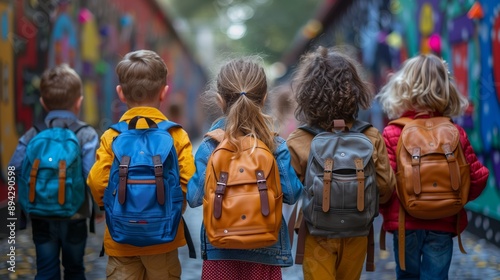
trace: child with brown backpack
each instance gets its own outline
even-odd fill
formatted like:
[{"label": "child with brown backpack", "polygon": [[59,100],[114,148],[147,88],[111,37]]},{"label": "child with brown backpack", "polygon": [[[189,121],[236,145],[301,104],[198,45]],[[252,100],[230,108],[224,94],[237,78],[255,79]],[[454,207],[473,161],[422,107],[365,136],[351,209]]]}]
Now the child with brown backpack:
[{"label": "child with brown backpack", "polygon": [[267,94],[267,82],[264,68],[252,57],[231,60],[221,68],[212,91],[208,91],[223,111],[223,117],[215,121],[201,143],[195,155],[196,172],[188,184],[187,199],[191,207],[203,206],[203,220],[201,238],[201,251],[203,260],[202,279],[282,279],[281,267],[293,266],[291,247],[286,224],[282,216],[282,203],[292,204],[296,202],[302,191],[302,186],[290,164],[290,155],[284,139],[276,135],[273,131],[272,118],[263,113],[263,109]]},{"label": "child with brown backpack", "polygon": [[453,252],[453,237],[458,235],[460,250],[465,253],[459,235],[467,227],[467,216],[463,208],[466,203],[478,197],[486,186],[489,172],[477,158],[465,132],[461,126],[451,121],[450,117],[459,115],[464,112],[468,105],[468,100],[457,91],[445,62],[434,54],[416,56],[406,61],[401,69],[393,75],[378,95],[381,106],[391,120],[384,130],[383,135],[388,151],[391,165],[397,176],[397,187],[389,203],[381,206],[380,211],[384,219],[381,237],[381,248],[385,247],[385,231],[393,232],[397,279],[447,279]]},{"label": "child with brown backpack", "polygon": [[367,255],[367,271],[374,271],[373,254],[373,220],[378,214],[379,204],[385,203],[389,200],[395,185],[395,177],[389,166],[389,160],[382,136],[376,128],[357,118],[359,108],[369,109],[373,97],[367,86],[362,80],[358,71],[356,62],[339,48],[320,47],[303,56],[299,65],[292,84],[297,104],[296,117],[304,125],[292,132],[287,140],[292,158],[292,165],[304,184],[305,190],[302,201],[301,216],[296,259],[303,257],[303,269],[304,279],[359,279],[363,269],[363,264]]}]

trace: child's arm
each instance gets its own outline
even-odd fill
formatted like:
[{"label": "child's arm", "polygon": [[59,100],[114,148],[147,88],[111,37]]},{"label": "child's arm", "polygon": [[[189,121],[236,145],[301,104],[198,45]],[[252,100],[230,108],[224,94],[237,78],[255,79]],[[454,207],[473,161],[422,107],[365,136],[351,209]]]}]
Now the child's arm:
[{"label": "child's arm", "polygon": [[111,166],[113,162],[114,158],[114,154],[111,148],[112,139],[111,130],[108,130],[102,135],[100,145],[96,152],[96,157],[95,162],[90,171],[88,175],[87,182],[95,201],[101,208],[104,206],[103,201],[104,191],[108,185],[110,173]]},{"label": "child's arm", "polygon": [[389,160],[391,166],[395,173],[397,170],[396,165],[397,167],[396,158],[396,153],[395,148],[396,150],[396,145],[392,145],[391,141],[396,141],[397,144],[397,142],[399,137],[400,136],[395,134],[394,126],[392,125],[388,125],[390,126],[385,127],[382,134],[386,147]]},{"label": "child's arm", "polygon": [[24,161],[24,157],[26,156],[26,148],[28,143],[36,134],[36,129],[32,128],[29,130],[19,139],[17,147],[8,164],[8,166],[14,166],[16,171],[16,174],[21,174],[23,161]]},{"label": "child's arm", "polygon": [[487,181],[489,176],[489,170],[478,160],[474,150],[468,139],[466,132],[459,126],[460,137],[461,143],[467,163],[471,164],[470,165],[470,188],[468,200],[470,201],[476,199],[482,192],[486,186]]},{"label": "child's arm", "polygon": [[202,141],[198,148],[195,156],[196,170],[193,176],[188,183],[187,188],[187,200],[190,206],[194,208],[203,205],[204,188],[206,171],[207,163],[213,149],[209,145],[209,141]]},{"label": "child's arm", "polygon": [[89,173],[91,169],[95,162],[96,155],[96,151],[99,145],[98,139],[98,135],[94,129],[89,127],[90,128],[86,128],[87,132],[86,141],[83,143],[81,152],[82,154],[82,164],[84,179],[88,178]]},{"label": "child's arm", "polygon": [[194,162],[192,151],[192,145],[188,135],[183,129],[177,129],[172,135],[175,140],[174,144],[177,152],[178,160],[180,175],[180,181],[181,187],[183,192],[186,193],[187,189],[187,185],[192,176],[195,171],[195,167]]},{"label": "child's arm", "polygon": [[377,185],[380,193],[379,198],[380,204],[387,203],[390,199],[393,193],[396,183],[396,178],[392,169],[389,163],[389,158],[385,142],[382,136],[377,129],[373,129],[370,133],[370,139],[373,143],[374,148],[373,159],[377,176],[376,179]]},{"label": "child's arm", "polygon": [[303,186],[294,169],[291,163],[291,156],[285,141],[283,140],[281,141],[275,152],[276,153],[275,157],[279,168],[280,178],[283,194],[283,202],[290,204],[294,204],[299,198],[303,190]]}]

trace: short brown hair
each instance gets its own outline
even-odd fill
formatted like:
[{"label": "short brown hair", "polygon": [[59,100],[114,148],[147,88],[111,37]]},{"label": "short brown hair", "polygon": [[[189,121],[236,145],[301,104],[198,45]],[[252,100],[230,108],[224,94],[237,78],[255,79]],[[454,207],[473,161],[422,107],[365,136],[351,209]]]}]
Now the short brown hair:
[{"label": "short brown hair", "polygon": [[165,63],[162,59],[156,52],[148,50],[139,50],[126,54],[125,56],[118,64],[116,67],[116,72],[124,95],[128,102],[135,103],[140,103],[152,101],[159,93],[162,87],[166,85],[167,72],[167,67]]},{"label": "short brown hair", "polygon": [[78,74],[66,64],[61,64],[45,71],[42,75],[40,85],[41,96],[45,105],[48,110],[66,110],[71,108],[82,95],[82,83]]}]

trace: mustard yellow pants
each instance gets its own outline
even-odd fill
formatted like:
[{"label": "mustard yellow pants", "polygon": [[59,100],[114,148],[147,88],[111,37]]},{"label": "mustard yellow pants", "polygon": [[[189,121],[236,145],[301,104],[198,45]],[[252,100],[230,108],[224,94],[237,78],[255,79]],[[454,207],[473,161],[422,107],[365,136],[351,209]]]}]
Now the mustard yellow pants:
[{"label": "mustard yellow pants", "polygon": [[178,255],[178,251],[177,249],[170,252],[154,255],[126,257],[121,257],[109,256],[106,269],[107,279],[116,280],[147,280],[166,279],[164,280],[180,279],[181,273],[181,267]]},{"label": "mustard yellow pants", "polygon": [[336,279],[341,280],[359,279],[361,275],[366,255],[368,238],[364,237],[330,239],[318,236],[313,236],[307,233],[306,237],[303,264],[304,280],[323,280],[327,279],[332,280]]}]

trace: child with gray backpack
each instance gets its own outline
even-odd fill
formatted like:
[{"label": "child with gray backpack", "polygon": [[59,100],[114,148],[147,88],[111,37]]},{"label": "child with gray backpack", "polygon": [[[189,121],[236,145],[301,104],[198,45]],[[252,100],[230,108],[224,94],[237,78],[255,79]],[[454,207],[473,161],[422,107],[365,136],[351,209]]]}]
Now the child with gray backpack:
[{"label": "child with gray backpack", "polygon": [[[369,109],[372,97],[367,86],[361,79],[357,70],[355,61],[338,49],[319,47],[315,50],[303,56],[294,77],[293,89],[298,106],[295,113],[296,117],[303,125],[290,134],[287,140],[291,155],[294,169],[304,184],[305,192],[302,197],[302,205],[297,224],[300,223],[296,263],[303,261],[303,269],[304,279],[359,279],[361,274],[366,254],[371,252],[367,261],[367,270],[374,270],[373,258],[373,242],[369,241],[368,235],[373,236],[372,223],[378,212],[379,203],[386,203],[390,198],[396,182],[394,174],[389,165],[389,160],[383,138],[377,129],[367,123],[357,119],[359,107]],[[369,244],[372,250],[368,251]]]}]

